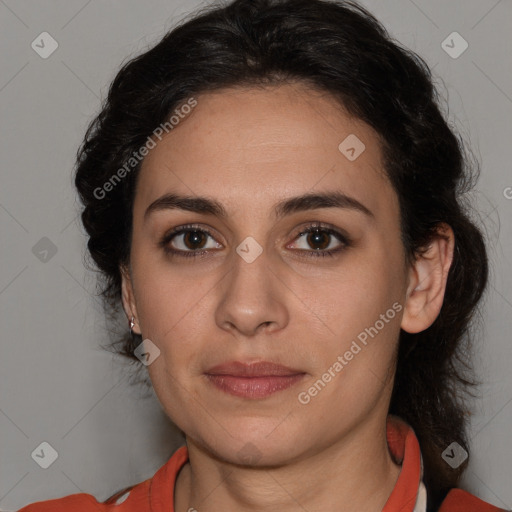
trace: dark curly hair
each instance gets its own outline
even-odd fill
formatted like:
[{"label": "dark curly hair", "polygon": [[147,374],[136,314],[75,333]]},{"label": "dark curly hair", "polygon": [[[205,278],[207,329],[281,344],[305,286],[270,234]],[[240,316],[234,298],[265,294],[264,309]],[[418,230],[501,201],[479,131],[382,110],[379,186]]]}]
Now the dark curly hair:
[{"label": "dark curly hair", "polygon": [[[84,207],[80,218],[89,236],[88,249],[100,273],[98,283],[107,314],[121,311],[121,266],[128,265],[131,240],[133,199],[140,162],[101,198],[97,191],[121,168],[178,106],[199,93],[235,86],[262,86],[300,81],[328,93],[350,113],[368,124],[380,134],[385,170],[399,198],[402,239],[409,264],[427,248],[442,221],[450,225],[455,235],[455,247],[441,312],[429,328],[419,333],[400,332],[397,367],[389,412],[405,419],[415,430],[422,448],[430,509],[435,509],[449,489],[456,486],[468,462],[453,470],[441,458],[442,451],[454,440],[468,450],[466,427],[468,413],[467,400],[475,383],[470,363],[470,328],[488,280],[488,262],[483,234],[470,218],[471,208],[465,195],[473,187],[480,171],[460,137],[444,118],[430,68],[421,58],[392,39],[382,25],[357,3],[320,0],[235,0],[225,5],[212,5],[180,23],[155,46],[125,64],[113,81],[100,113],[91,123],[77,155],[75,183]],[[142,340],[140,336],[132,337],[127,329],[108,347],[138,362],[132,351]]]}]

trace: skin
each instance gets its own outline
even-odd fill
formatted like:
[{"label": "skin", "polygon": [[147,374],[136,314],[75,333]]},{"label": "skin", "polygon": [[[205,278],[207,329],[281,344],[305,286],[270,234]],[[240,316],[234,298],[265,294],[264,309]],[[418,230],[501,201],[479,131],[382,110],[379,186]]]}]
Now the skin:
[{"label": "skin", "polygon": [[[135,317],[134,331],[156,344],[161,353],[147,368],[156,393],[166,413],[185,434],[190,460],[179,473],[175,489],[175,511],[184,512],[193,507],[199,511],[294,511],[298,510],[381,511],[395,484],[401,468],[389,456],[385,434],[399,331],[419,332],[430,326],[440,312],[453,251],[453,231],[446,225],[440,225],[441,236],[433,240],[427,252],[408,267],[400,237],[398,199],[383,170],[379,136],[370,126],[349,116],[330,96],[297,83],[263,88],[232,88],[197,96],[198,106],[145,157],[138,179],[133,209],[133,234],[129,268],[123,268],[123,305],[128,318]],[[302,382],[263,399],[255,400],[228,395],[210,384],[203,372],[214,365],[231,360],[272,361],[306,372]],[[308,390],[366,328],[373,325],[397,301],[403,308],[308,404],[300,404],[297,393]],[[274,203],[306,193],[340,191],[362,202],[373,214],[373,218],[355,210],[334,207],[295,212],[276,221],[272,215]],[[227,211],[227,218],[177,209],[157,210],[144,219],[145,209],[164,193],[171,192],[219,200]],[[313,222],[321,222],[349,236],[353,242],[333,257],[306,257],[319,246],[299,232]],[[213,232],[194,245],[180,234],[167,244],[184,251],[206,244],[207,257],[189,258],[167,255],[158,243],[171,228],[193,223]],[[365,151],[354,161],[349,161],[337,147],[351,133],[365,143]],[[262,247],[262,253],[249,264],[235,250],[248,235]],[[325,233],[325,246],[336,248],[345,244]],[[252,464],[241,459],[240,449],[254,455]]]}]

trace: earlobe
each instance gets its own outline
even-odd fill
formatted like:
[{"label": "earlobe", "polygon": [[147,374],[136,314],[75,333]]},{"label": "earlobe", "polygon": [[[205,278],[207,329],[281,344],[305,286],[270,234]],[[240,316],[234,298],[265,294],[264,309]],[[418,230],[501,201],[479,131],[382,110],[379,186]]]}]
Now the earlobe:
[{"label": "earlobe", "polygon": [[122,295],[122,302],[123,308],[129,322],[133,319],[134,323],[132,330],[135,334],[140,334],[138,323],[138,317],[135,302],[135,300],[130,272],[128,268],[124,266],[121,266],[120,269],[122,281],[121,283]]},{"label": "earlobe", "polygon": [[443,302],[449,270],[453,259],[454,243],[455,243],[453,231],[445,222],[438,225],[438,233],[431,241],[426,251],[419,255],[410,269],[408,287],[401,327],[405,331],[411,333],[421,332],[429,327],[439,315]]}]

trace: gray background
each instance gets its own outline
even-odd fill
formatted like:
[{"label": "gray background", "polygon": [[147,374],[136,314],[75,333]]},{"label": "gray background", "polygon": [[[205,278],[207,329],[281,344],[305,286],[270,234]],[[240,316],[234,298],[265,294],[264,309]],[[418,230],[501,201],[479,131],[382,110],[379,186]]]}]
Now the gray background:
[{"label": "gray background", "polygon": [[[72,185],[74,156],[88,122],[97,111],[121,62],[146,49],[199,3],[194,1],[76,0],[44,1],[0,0],[1,73],[0,77],[1,147],[2,161],[0,199],[1,252],[0,305],[2,337],[0,416],[0,509],[13,511],[27,503],[85,491],[103,500],[121,488],[150,477],[182,442],[151,392],[148,399],[127,381],[131,370],[99,346],[108,340],[99,302],[93,297],[96,276],[83,266],[84,234],[77,218],[78,205]],[[400,42],[418,52],[433,66],[450,120],[470,142],[482,166],[482,174],[473,197],[480,213],[478,220],[488,236],[492,280],[484,304],[475,363],[482,383],[471,421],[472,458],[463,486],[488,501],[504,508],[512,508],[512,378],[509,370],[512,304],[511,253],[512,174],[510,170],[512,95],[511,38],[512,2],[491,0],[368,0],[364,2]],[[49,58],[43,60],[30,45],[45,30],[58,42],[58,48]],[[440,44],[455,30],[470,44],[467,50],[456,59],[448,55]],[[30,455],[45,440],[58,452],[58,459],[47,469],[42,469]],[[38,248],[48,244],[47,237],[58,251],[44,256]]]}]

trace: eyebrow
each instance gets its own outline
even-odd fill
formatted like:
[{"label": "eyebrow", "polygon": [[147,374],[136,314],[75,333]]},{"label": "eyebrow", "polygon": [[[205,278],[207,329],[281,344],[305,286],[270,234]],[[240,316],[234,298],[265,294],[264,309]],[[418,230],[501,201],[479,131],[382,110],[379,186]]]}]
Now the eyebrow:
[{"label": "eyebrow", "polygon": [[[335,192],[317,193],[309,193],[284,200],[276,204],[273,211],[276,220],[293,213],[323,208],[340,208],[358,211],[373,219],[374,215],[370,210],[356,199],[341,192],[333,191]],[[154,212],[172,209],[179,209],[201,214],[212,215],[225,219],[228,217],[227,212],[223,205],[218,201],[206,197],[196,196],[187,196],[174,193],[167,193],[155,200],[149,205],[144,214],[144,221]]]}]

